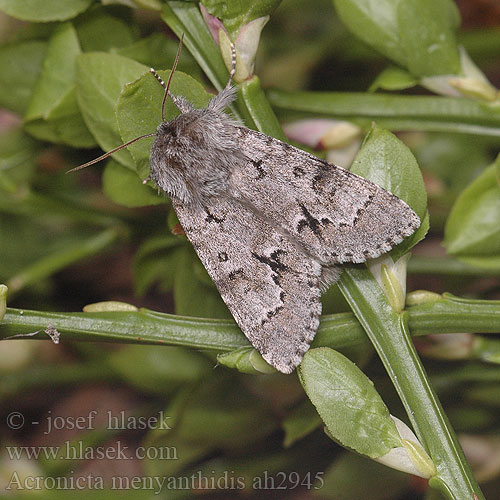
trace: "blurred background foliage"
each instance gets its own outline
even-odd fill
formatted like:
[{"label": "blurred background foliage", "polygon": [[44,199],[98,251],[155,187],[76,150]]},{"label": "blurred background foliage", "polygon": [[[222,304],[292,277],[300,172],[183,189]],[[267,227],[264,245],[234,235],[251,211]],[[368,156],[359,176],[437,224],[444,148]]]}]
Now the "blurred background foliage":
[{"label": "blurred background foliage", "polygon": [[[86,304],[109,299],[185,316],[228,319],[230,315],[186,238],[171,233],[177,223],[166,199],[157,196],[155,188],[141,185],[132,155],[124,150],[118,158],[70,176],[65,171],[92,158],[122,142],[127,119],[114,109],[124,83],[137,79],[150,65],[161,71],[171,68],[178,41],[161,17],[161,0],[98,2],[81,0],[55,7],[58,16],[38,20],[36,11],[23,13],[8,11],[12,2],[2,1],[0,22],[0,282],[9,284],[9,307],[46,311],[79,311]],[[0,484],[6,484],[15,469],[29,475],[165,476],[182,478],[201,471],[204,477],[243,477],[247,485],[266,471],[271,476],[286,471],[289,490],[197,491],[204,498],[266,498],[405,499],[435,498],[421,481],[345,451],[326,436],[296,377],[275,374],[251,376],[217,366],[213,353],[182,348],[81,342],[55,344],[28,340],[2,343],[0,351],[0,419],[3,425],[11,411],[20,411],[27,421],[43,422],[16,430],[2,427],[2,445],[60,445],[68,440],[92,446],[121,444],[178,450],[176,459],[106,460],[8,459],[3,448],[0,463]],[[431,232],[414,250],[409,266],[408,290],[425,289],[479,299],[500,300],[499,187],[500,167],[494,160],[500,149],[500,121],[495,111],[479,109],[476,121],[465,107],[453,120],[443,115],[438,127],[404,126],[413,119],[394,109],[393,122],[383,123],[410,147],[422,169],[428,196]],[[282,124],[316,116],[298,91],[364,92],[376,86],[399,96],[428,96],[430,91],[413,85],[428,74],[417,74],[423,63],[399,61],[400,73],[390,63],[391,54],[354,36],[340,1],[286,0],[274,10],[261,36],[255,71],[268,95]],[[469,348],[472,335],[445,344],[432,339],[417,344],[451,422],[462,435],[462,443],[488,498],[495,498],[500,488],[499,391],[498,348],[477,336],[474,345],[483,353],[492,352],[489,363],[475,362]],[[494,87],[500,87],[500,9],[494,0],[457,1],[462,21],[456,38]],[[394,415],[405,413],[377,358],[364,344],[348,353],[372,380]],[[108,411],[116,415],[168,415],[172,429],[106,429]],[[82,416],[98,411],[95,429],[63,429],[45,434],[42,424],[47,415]],[[194,78],[202,89],[215,90],[194,57],[185,48],[178,69]],[[160,498],[149,490],[126,492],[84,492],[86,498]],[[324,314],[350,310],[336,286],[324,296]],[[337,114],[366,130],[377,117],[357,115],[354,97],[352,111]],[[193,498],[191,490],[168,491],[164,498]],[[182,86],[203,101],[201,90],[190,79]],[[95,95],[95,75],[106,70],[101,94]],[[303,484],[290,490],[289,472],[297,472]],[[450,34],[459,25],[458,13],[450,13]],[[65,492],[46,490],[43,498],[61,498]],[[325,484],[316,491],[318,471]],[[74,73],[79,74],[79,88],[75,88]],[[459,130],[464,122],[476,128]],[[270,12],[280,2],[268,2]],[[456,355],[465,344],[465,356]],[[86,55],[101,52],[99,58]]]}]

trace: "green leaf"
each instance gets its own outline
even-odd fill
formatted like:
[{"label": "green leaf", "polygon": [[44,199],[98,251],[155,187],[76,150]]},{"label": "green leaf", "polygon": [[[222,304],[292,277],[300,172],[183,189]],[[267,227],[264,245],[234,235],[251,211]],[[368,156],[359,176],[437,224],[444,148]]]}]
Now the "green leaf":
[{"label": "green leaf", "polygon": [[176,314],[195,317],[216,318],[233,318],[223,301],[215,287],[212,283],[206,271],[192,247],[187,244],[173,251],[175,257],[174,294],[174,301]]},{"label": "green leaf", "polygon": [[[160,33],[154,33],[149,36],[141,39],[129,45],[116,49],[116,53],[135,60],[140,63],[158,70],[163,69],[170,69],[174,61],[179,44]],[[178,63],[177,71],[186,73],[203,83],[203,79],[200,68],[188,51],[183,51]]]},{"label": "green leaf", "polygon": [[47,43],[43,41],[26,41],[18,43],[5,45],[0,48],[0,106],[19,114],[24,114],[32,97],[32,93],[41,71],[47,48]]},{"label": "green leaf", "polygon": [[22,20],[36,22],[64,21],[73,18],[87,9],[91,4],[93,0],[65,0],[61,2],[60,0],[0,0],[0,9],[11,16]]},{"label": "green leaf", "polygon": [[0,190],[15,192],[19,187],[29,183],[35,172],[35,159],[39,148],[37,143],[31,137],[19,130],[12,130],[0,136]]},{"label": "green leaf", "polygon": [[[408,70],[413,74],[420,77],[450,74],[460,74],[461,66],[457,43],[454,31],[456,18],[459,14],[456,6],[449,0],[406,0],[397,4],[397,15],[401,44],[401,48],[406,54]],[[451,13],[455,10],[455,16]]]},{"label": "green leaf", "polygon": [[394,194],[407,203],[422,220],[426,212],[427,197],[422,175],[415,158],[407,146],[389,131],[374,127],[366,137],[362,147],[355,159],[352,166],[351,171],[368,179]]},{"label": "green leaf", "polygon": [[308,400],[304,400],[300,405],[293,409],[287,417],[283,421],[282,425],[285,435],[283,444],[286,449],[291,446],[297,441],[310,434],[322,425],[322,421],[314,407]]},{"label": "green leaf", "polygon": [[161,11],[162,5],[161,0],[134,0],[134,3],[138,6],[142,8]]},{"label": "green leaf", "polygon": [[[409,336],[407,315],[396,313],[381,290],[380,286],[368,270],[357,266],[345,266],[338,285],[376,350],[403,404],[409,420],[420,442],[425,443],[426,449],[436,466],[438,473],[432,480],[434,486],[446,491],[457,491],[464,492],[458,498],[470,498],[474,492],[479,491],[456,437],[436,396]],[[462,316],[462,323],[466,322]]]},{"label": "green leaf", "polygon": [[74,21],[75,26],[82,49],[85,52],[101,51],[106,52],[113,48],[121,48],[134,42],[137,38],[135,31],[135,26],[132,26],[123,19],[109,13],[109,11],[101,7],[96,6],[95,8],[91,9]]},{"label": "green leaf", "polygon": [[351,361],[341,354],[329,348],[309,349],[299,368],[299,376],[305,391],[321,417],[332,437],[343,445],[371,458],[377,458],[387,454],[393,448],[403,445],[388,410],[371,382]]},{"label": "green leaf", "polygon": [[75,75],[76,59],[81,52],[76,32],[71,23],[64,23],[58,27],[50,38],[46,56],[43,62],[43,68],[34,90],[32,99],[24,117],[26,121],[34,120],[38,118],[46,118],[50,111],[57,105],[64,95],[71,91],[74,85]]},{"label": "green leaf", "polygon": [[50,38],[41,74],[34,89],[32,98],[25,115],[25,129],[37,138],[58,143],[62,142],[77,147],[91,147],[95,145],[95,141],[85,125],[77,104],[75,94],[75,78],[76,58],[81,52],[75,30],[71,23],[64,23],[58,27]]},{"label": "green leaf", "polygon": [[107,163],[102,176],[103,191],[108,197],[116,203],[129,207],[135,207],[152,205],[165,204],[166,200],[163,196],[159,195],[157,190],[147,185],[144,185],[138,175],[115,161],[112,160]]},{"label": "green leaf", "polygon": [[407,146],[389,131],[374,127],[366,137],[362,147],[354,160],[351,171],[374,182],[378,185],[391,192],[407,203],[416,213],[423,222],[417,232],[412,235],[391,251],[393,258],[397,259],[424,237],[429,227],[429,223],[427,211],[427,196],[422,176],[415,158]]},{"label": "green leaf", "polygon": [[247,346],[228,353],[219,354],[217,357],[217,362],[222,365],[232,369],[236,369],[242,373],[253,374],[264,374],[275,373],[278,371],[266,362],[261,355],[254,347]]},{"label": "green leaf", "polygon": [[396,7],[398,2],[394,0],[333,0],[336,11],[340,19],[351,32],[367,44],[401,66],[405,66],[407,61],[406,56],[401,50],[401,43],[397,20],[397,16]]},{"label": "green leaf", "polygon": [[[122,144],[122,139],[120,135],[116,118],[116,106],[121,92],[126,84],[135,80],[148,71],[148,68],[130,59],[117,55],[97,52],[80,55],[77,60],[77,94],[78,102],[86,124],[100,146],[104,151],[108,151]],[[115,159],[126,166],[134,169],[134,163],[128,151],[122,150],[114,154]]]},{"label": "green leaf", "polygon": [[372,500],[394,500],[405,497],[405,493],[410,489],[411,476],[388,467],[367,458],[351,453],[344,453],[325,471],[323,486],[320,491],[324,499],[339,500],[367,499]]},{"label": "green leaf", "polygon": [[93,137],[90,133],[83,120],[77,104],[75,88],[72,88],[46,116],[46,120],[40,119],[26,122],[24,129],[35,137],[43,140],[70,145],[74,147],[89,148],[94,147],[96,143]]},{"label": "green leaf", "polygon": [[212,363],[204,356],[193,350],[188,350],[180,347],[158,346],[125,346],[113,353],[110,359],[111,366],[132,385],[148,392],[164,394],[177,388],[180,384],[194,382],[207,375],[212,369]]},{"label": "green leaf", "polygon": [[232,37],[236,36],[242,26],[247,24],[251,21],[264,16],[271,15],[281,2],[281,0],[247,0],[235,2],[222,2],[219,0],[202,0],[202,3],[210,14],[222,20],[225,27],[228,30]]},{"label": "green leaf", "polygon": [[182,238],[172,236],[174,235],[169,235],[155,236],[146,240],[136,253],[134,261],[134,281],[137,295],[143,295],[151,285],[157,282],[161,284],[161,289],[166,292],[170,291],[174,283],[175,260],[169,257],[169,252],[174,248],[183,244]]},{"label": "green leaf", "polygon": [[497,261],[500,250],[500,187],[497,182],[496,171],[500,158],[499,156],[494,165],[489,167],[468,187],[464,190],[455,203],[446,223],[444,243],[448,253],[456,256],[476,259],[487,258],[491,258]]},{"label": "green leaf", "polygon": [[332,0],[341,20],[351,32],[367,44],[401,66],[405,67],[413,74],[418,77],[442,74],[459,74],[461,67],[454,33],[459,21],[458,10],[450,0],[338,0]]},{"label": "green leaf", "polygon": [[[118,100],[117,109],[117,118],[123,142],[127,142],[139,136],[155,132],[162,120],[161,109],[164,91],[153,75],[148,72],[136,81],[125,86]],[[201,84],[186,74],[176,71],[171,83],[171,90],[172,94],[185,97],[188,101],[196,107],[205,107],[212,95],[206,92]],[[149,157],[153,139],[145,139],[128,147],[136,163],[137,172],[141,178],[145,178],[149,173]],[[171,99],[167,99],[165,107],[165,117],[167,121],[177,115],[178,111]],[[170,71],[160,71],[159,74],[164,81],[168,80]]]},{"label": "green leaf", "polygon": [[390,66],[379,74],[369,88],[370,93],[378,89],[391,90],[401,90],[411,88],[418,84],[418,79],[406,71],[398,67]]},{"label": "green leaf", "polygon": [[393,248],[390,252],[390,254],[394,262],[395,262],[406,253],[421,241],[425,238],[430,228],[430,220],[429,211],[426,211],[424,216],[421,220],[421,224],[419,228],[412,235],[408,237],[400,244]]},{"label": "green leaf", "polygon": [[198,389],[183,412],[182,417],[175,427],[175,432],[189,442],[200,442],[225,450],[243,449],[268,436],[277,426],[276,421],[258,398],[251,395],[238,384],[236,377],[231,381],[218,378],[213,378]]},{"label": "green leaf", "polygon": [[278,139],[287,142],[286,137],[274,112],[262,89],[259,78],[255,75],[251,79],[241,83],[238,87],[238,106],[244,117],[246,126],[253,128]]}]

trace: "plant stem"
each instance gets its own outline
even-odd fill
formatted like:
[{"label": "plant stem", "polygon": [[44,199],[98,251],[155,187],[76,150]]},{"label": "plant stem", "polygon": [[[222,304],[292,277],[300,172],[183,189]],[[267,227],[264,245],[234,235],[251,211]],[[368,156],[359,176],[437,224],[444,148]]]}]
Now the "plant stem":
[{"label": "plant stem", "polygon": [[451,257],[442,258],[413,255],[408,265],[408,272],[416,274],[430,274],[464,276],[498,276],[500,273],[500,269],[492,268],[482,268],[473,266]]},{"label": "plant stem", "polygon": [[395,130],[424,130],[440,132],[456,132],[500,136],[500,111],[492,105],[470,99],[428,96],[403,96],[399,95],[338,92],[288,92],[274,89],[267,94],[271,104],[287,110],[303,112],[321,116],[328,115],[338,118],[351,119],[368,128],[374,119],[380,127]]},{"label": "plant stem", "polygon": [[[142,309],[138,312],[65,313],[23,310],[8,308],[0,327],[0,338],[40,331],[34,338],[43,339],[50,338],[42,331],[50,324],[57,328],[62,335],[61,340],[119,342],[146,344],[177,345],[227,352],[240,347],[250,345],[233,320],[224,320],[184,317]],[[443,299],[409,308],[407,312],[411,334],[415,336],[437,333],[451,333],[459,331],[467,333],[497,333],[500,329],[500,301],[463,300],[447,294]],[[368,338],[359,322],[352,313],[339,313],[322,317],[321,323],[313,343],[314,347],[326,346],[335,349],[341,349],[369,342]]]},{"label": "plant stem", "polygon": [[76,262],[86,257],[99,253],[118,239],[120,231],[111,227],[84,241],[79,242],[47,256],[43,257],[26,268],[20,273],[14,276],[9,280],[8,285],[10,294],[15,294],[23,288],[31,283],[41,280],[72,263]]},{"label": "plant stem", "polygon": [[437,473],[428,484],[438,489],[448,498],[455,500],[471,500],[475,494],[479,500],[484,498],[474,478],[454,433],[433,389],[412,343],[407,326],[406,312],[400,315],[394,311],[375,280],[368,270],[354,267],[346,267],[339,282],[340,288],[378,353],[398,393],[419,440],[426,449],[436,466]]},{"label": "plant stem", "polygon": [[229,76],[218,47],[209,31],[201,14],[197,3],[178,1],[169,1],[164,4],[162,14],[162,18],[165,22],[174,32],[179,38],[184,34],[184,43],[211,82],[217,90],[223,89]]}]

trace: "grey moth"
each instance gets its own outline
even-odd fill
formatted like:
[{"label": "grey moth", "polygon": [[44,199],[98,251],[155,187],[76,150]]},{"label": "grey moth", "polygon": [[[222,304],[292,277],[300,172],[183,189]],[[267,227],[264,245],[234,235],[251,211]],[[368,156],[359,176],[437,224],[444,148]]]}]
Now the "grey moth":
[{"label": "grey moth", "polygon": [[[159,189],[168,194],[184,231],[237,323],[250,342],[273,367],[284,373],[290,373],[301,361],[316,333],[321,315],[321,293],[339,278],[342,263],[361,263],[384,254],[416,230],[420,224],[419,218],[406,203],[374,183],[279,140],[243,126],[224,112],[235,97],[234,88],[230,86],[235,66],[235,55],[233,46],[233,64],[228,84],[219,94],[213,97],[206,108],[196,109],[185,99],[171,94],[168,89],[179,55],[179,50],[167,84],[151,69],[165,90],[162,106],[162,120],[155,133],[139,137],[74,170],[85,167],[144,137],[155,137],[150,156],[150,176]],[[165,121],[164,108],[167,96],[172,99],[181,114],[169,121]]]}]

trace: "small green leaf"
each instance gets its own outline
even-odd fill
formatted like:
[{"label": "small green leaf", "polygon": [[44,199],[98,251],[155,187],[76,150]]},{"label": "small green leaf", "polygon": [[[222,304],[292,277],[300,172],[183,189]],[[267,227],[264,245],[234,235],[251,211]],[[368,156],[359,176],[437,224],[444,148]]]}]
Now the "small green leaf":
[{"label": "small green leaf", "polygon": [[[157,70],[168,69],[172,67],[176,54],[178,46],[177,42],[168,38],[164,35],[160,33],[154,33],[149,36],[141,39],[129,45],[116,49],[116,53],[135,60],[140,63]],[[183,51],[178,63],[177,70],[188,74],[200,81],[203,82],[201,71],[194,59],[188,51]]]},{"label": "small green leaf", "polygon": [[38,139],[45,140],[56,143],[63,143],[74,147],[89,148],[94,147],[96,143],[93,137],[90,133],[83,120],[77,104],[75,88],[71,88],[69,92],[65,94],[55,107],[48,112],[45,119],[36,119],[25,123],[24,129]]},{"label": "small green leaf", "polygon": [[398,64],[404,67],[407,63],[406,56],[401,50],[401,43],[397,20],[397,16],[396,7],[398,2],[394,0],[379,0],[375,2],[372,0],[333,0],[336,11],[340,19],[350,31],[364,42]]},{"label": "small green leaf", "polygon": [[425,238],[430,228],[430,222],[429,213],[430,212],[426,211],[424,217],[421,221],[421,225],[412,235],[408,237],[400,244],[393,248],[390,252],[390,254],[394,262],[396,261],[406,253],[412,248]]},{"label": "small green leaf", "polygon": [[101,312],[124,311],[132,311],[136,312],[140,310],[132,304],[124,302],[118,301],[102,301],[85,305],[82,309],[85,312]]},{"label": "small green leaf", "polygon": [[401,90],[411,88],[418,84],[418,79],[416,78],[408,72],[398,67],[393,66],[389,66],[378,75],[370,87],[368,91],[373,92],[379,89],[390,90]]},{"label": "small green leaf", "polygon": [[353,453],[343,453],[327,469],[323,478],[323,485],[320,490],[322,497],[328,500],[349,500],[358,499],[381,500],[394,500],[405,497],[405,493],[409,490],[411,482],[411,476],[402,472],[397,471],[374,461]]},{"label": "small green leaf", "polygon": [[16,18],[27,21],[39,22],[63,21],[73,18],[84,11],[89,7],[93,0],[65,0],[61,2],[60,0],[0,0],[0,9],[9,15]]},{"label": "small green leaf", "polygon": [[[150,133],[154,133],[161,122],[161,107],[164,91],[153,75],[149,73],[125,87],[119,98],[117,108],[117,118],[123,142],[130,141],[136,137]],[[171,90],[172,94],[185,97],[188,101],[196,107],[205,107],[212,96],[206,92],[201,84],[186,74],[176,71],[171,83]],[[145,139],[130,146],[129,149],[136,162],[138,172],[141,178],[145,178],[149,173],[149,157],[153,139]],[[178,111],[171,99],[167,99],[165,109],[165,116],[167,121],[177,115]],[[164,81],[168,80],[170,71],[160,71],[159,74]]]},{"label": "small green leaf", "polygon": [[0,284],[0,322],[1,322],[5,314],[7,308],[6,304],[8,292],[8,288],[6,285]]},{"label": "small green leaf", "polygon": [[187,316],[214,318],[233,318],[210,279],[206,271],[191,246],[186,244],[171,253],[175,255],[174,294],[174,301],[176,314]]},{"label": "small green leaf", "polygon": [[135,207],[152,205],[165,204],[166,202],[165,198],[157,193],[159,192],[148,185],[144,185],[138,175],[115,161],[112,160],[107,163],[102,176],[103,192],[112,200],[116,203],[129,207]]},{"label": "small green leaf", "polygon": [[375,2],[371,0],[332,0],[341,20],[351,32],[367,44],[401,66],[406,68],[417,77],[441,74],[459,74],[461,67],[454,32],[459,22],[458,10],[450,0],[406,0],[402,2],[395,0],[383,0]]},{"label": "small green leaf", "polygon": [[500,189],[496,176],[496,170],[500,160],[500,155],[494,164],[488,168],[462,192],[456,201],[446,223],[444,243],[449,254],[470,259],[478,260],[490,258],[497,262],[500,249]]},{"label": "small green leaf", "polygon": [[175,237],[171,235],[157,236],[150,238],[140,247],[135,256],[134,265],[134,278],[136,293],[141,296],[147,291],[149,287],[156,283],[160,283],[161,290],[167,292],[173,288],[176,264],[175,260],[170,254],[172,249],[184,244],[181,238]]},{"label": "small green leaf", "polygon": [[113,48],[120,48],[128,45],[132,43],[136,40],[135,27],[122,18],[110,14],[108,10],[98,6],[92,8],[73,22],[75,26],[82,49],[85,52],[101,51],[106,52]]},{"label": "small green leaf", "polygon": [[95,145],[94,140],[84,123],[77,104],[75,94],[75,76],[76,58],[81,52],[75,30],[71,23],[64,23],[57,28],[50,38],[41,74],[34,89],[32,98],[25,115],[25,129],[37,138],[58,143],[62,142],[77,147],[91,147]]},{"label": "small green leaf", "polygon": [[173,390],[183,383],[195,382],[209,373],[212,369],[210,361],[198,352],[180,347],[160,346],[125,346],[111,355],[110,363],[113,368],[132,385],[149,392],[164,394]]},{"label": "small green leaf", "polygon": [[[455,19],[458,14],[456,6],[449,0],[406,0],[402,2],[397,2],[397,17],[402,50],[406,55],[408,69],[413,75],[421,77],[438,75],[457,74],[461,73],[461,66],[458,48],[454,30]],[[455,9],[455,15],[450,13]]]},{"label": "small green leaf", "polygon": [[162,7],[162,5],[161,0],[133,0],[136,5],[142,8],[160,11]]},{"label": "small green leaf", "polygon": [[277,423],[263,404],[256,396],[251,395],[238,384],[237,377],[232,381],[214,377],[196,391],[182,415],[179,423],[175,427],[175,432],[178,433],[190,442],[202,442],[224,450],[244,449],[264,438],[277,428]]},{"label": "small green leaf", "polygon": [[314,407],[306,398],[300,405],[293,409],[283,422],[282,425],[285,435],[283,444],[286,449],[291,446],[297,441],[310,434],[322,425],[322,421]]},{"label": "small green leaf", "polygon": [[281,0],[258,0],[254,1],[250,0],[235,2],[222,2],[218,0],[202,0],[202,3],[210,14],[222,20],[225,27],[234,38],[242,26],[247,24],[251,21],[264,16],[271,15],[281,2]]},{"label": "small green leaf", "polygon": [[35,172],[35,164],[36,154],[39,148],[36,142],[31,137],[19,130],[13,130],[0,136],[0,190],[15,192],[20,186],[28,184]]},{"label": "small green leaf", "polygon": [[243,373],[252,374],[275,373],[278,371],[266,362],[258,351],[254,348],[250,346],[246,346],[227,353],[220,354],[216,357],[219,364],[220,364],[239,371]]},{"label": "small green leaf", "polygon": [[[116,107],[121,91],[126,84],[135,80],[148,71],[148,68],[130,59],[117,55],[97,52],[80,55],[77,60],[77,97],[80,108],[87,126],[103,150],[108,151],[122,144],[122,139],[120,135],[116,118]],[[134,163],[127,150],[122,150],[114,154],[115,159],[126,166],[134,169]]]},{"label": "small green leaf", "polygon": [[348,358],[329,348],[309,349],[299,368],[300,380],[309,398],[318,412],[332,437],[343,445],[371,458],[377,458],[386,454],[393,448],[402,446],[402,442],[388,410],[371,382]]},{"label": "small green leaf", "polygon": [[0,48],[0,106],[19,114],[23,114],[27,108],[32,97],[32,93],[41,71],[47,48],[47,42],[41,41],[25,41],[18,43],[5,45]]},{"label": "small green leaf", "polygon": [[407,146],[389,131],[375,127],[367,135],[360,151],[353,162],[352,171],[370,180],[404,200],[417,214],[420,218],[424,217],[427,204],[427,198],[422,176],[415,158]]}]

